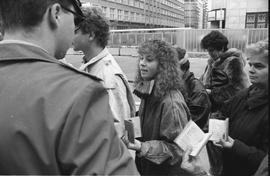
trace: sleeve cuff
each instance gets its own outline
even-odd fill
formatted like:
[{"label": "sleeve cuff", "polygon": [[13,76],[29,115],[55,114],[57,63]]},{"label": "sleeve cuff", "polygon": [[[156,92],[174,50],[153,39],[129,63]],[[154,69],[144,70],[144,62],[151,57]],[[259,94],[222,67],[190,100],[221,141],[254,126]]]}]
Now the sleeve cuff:
[{"label": "sleeve cuff", "polygon": [[232,152],[242,157],[246,156],[248,154],[249,148],[247,145],[240,141],[236,139],[235,138],[234,143],[231,149]]}]

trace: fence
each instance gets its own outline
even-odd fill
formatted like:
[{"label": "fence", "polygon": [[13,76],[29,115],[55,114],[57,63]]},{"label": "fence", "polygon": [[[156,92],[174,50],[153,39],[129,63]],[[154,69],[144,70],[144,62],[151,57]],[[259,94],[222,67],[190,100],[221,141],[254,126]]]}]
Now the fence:
[{"label": "fence", "polygon": [[[167,41],[173,45],[177,45],[187,50],[187,52],[207,52],[200,47],[200,43],[201,39],[213,29],[201,29],[179,28],[160,28],[158,29],[140,29],[118,30],[111,30],[111,33],[109,42],[109,46],[118,48],[125,47],[136,47],[146,40],[151,39],[159,39]],[[247,44],[253,43],[263,39],[268,38],[268,28],[257,28],[255,29],[216,29],[223,33],[228,38],[229,42],[229,48],[237,48],[243,50]]]}]

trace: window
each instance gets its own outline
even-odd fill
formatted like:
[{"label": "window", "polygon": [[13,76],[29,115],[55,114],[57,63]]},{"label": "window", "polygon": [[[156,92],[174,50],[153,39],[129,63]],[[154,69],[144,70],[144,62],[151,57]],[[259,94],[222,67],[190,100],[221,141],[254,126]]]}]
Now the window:
[{"label": "window", "polygon": [[129,20],[129,12],[128,11],[124,11],[124,20],[127,21]]},{"label": "window", "polygon": [[134,11],[133,13],[132,11],[130,14],[130,21],[134,21],[135,15]]},{"label": "window", "polygon": [[123,20],[123,11],[122,10],[118,10],[118,20]]},{"label": "window", "polygon": [[247,13],[246,16],[246,28],[267,28],[269,22],[268,21],[268,12],[260,12],[256,13]]},{"label": "window", "polygon": [[110,19],[112,20],[116,19],[115,10],[114,8],[110,8]]}]

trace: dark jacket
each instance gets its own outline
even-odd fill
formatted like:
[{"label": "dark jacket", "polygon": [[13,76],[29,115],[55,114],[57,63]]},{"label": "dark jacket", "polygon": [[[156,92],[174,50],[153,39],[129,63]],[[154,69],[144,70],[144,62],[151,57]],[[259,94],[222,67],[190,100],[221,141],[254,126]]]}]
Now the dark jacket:
[{"label": "dark jacket", "polygon": [[[183,171],[180,167],[182,151],[176,145],[173,141],[181,132],[190,117],[190,114],[188,108],[180,91],[173,90],[168,93],[162,99],[154,97],[152,90],[150,95],[145,95],[143,96],[137,93],[141,98],[141,102],[139,111],[139,115],[141,119],[142,137],[140,140],[142,141],[142,153],[137,153],[135,161],[140,174],[145,175],[186,175],[187,173]],[[136,88],[135,92],[138,90]]]},{"label": "dark jacket", "polygon": [[187,99],[186,101],[190,111],[191,115],[191,119],[202,129],[206,124],[208,120],[209,115],[211,111],[211,103],[208,94],[205,89],[201,81],[194,77],[194,73],[188,71],[184,74],[183,78],[185,82],[187,94]]},{"label": "dark jacket", "polygon": [[62,175],[96,174],[101,175],[123,175],[138,174],[135,164],[127,149],[117,136],[113,123],[113,119],[108,102],[108,95],[98,79],[61,63],[39,47],[20,43],[0,43],[0,50],[0,148],[0,174],[7,174]]},{"label": "dark jacket", "polygon": [[268,139],[268,131],[269,127],[268,118],[268,91],[256,91],[257,87],[251,86],[240,93],[236,96],[229,100],[222,108],[222,112],[225,116],[229,117],[229,134],[235,141],[233,147],[230,149],[224,150],[223,154],[224,160],[224,175],[229,176],[249,176],[255,173],[263,159],[268,151],[269,144]]},{"label": "dark jacket", "polygon": [[200,79],[203,83],[206,89],[211,89],[210,98],[212,105],[212,111],[215,111],[219,109],[220,105],[241,90],[248,87],[250,84],[247,73],[244,71],[245,61],[242,55],[241,51],[234,48],[231,48],[221,55],[220,58],[215,61],[211,58],[208,60],[208,64],[203,75],[202,75]]}]

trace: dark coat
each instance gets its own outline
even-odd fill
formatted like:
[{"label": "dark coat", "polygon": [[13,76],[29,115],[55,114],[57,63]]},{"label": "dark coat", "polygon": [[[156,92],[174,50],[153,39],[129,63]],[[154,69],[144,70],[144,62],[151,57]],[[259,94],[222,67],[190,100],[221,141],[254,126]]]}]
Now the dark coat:
[{"label": "dark coat", "polygon": [[191,119],[202,129],[207,123],[209,115],[211,111],[211,103],[208,94],[205,89],[205,88],[201,82],[201,81],[194,77],[194,73],[187,71],[184,75],[183,79],[184,79],[186,87],[187,95],[187,99],[186,101],[190,111],[191,115]]},{"label": "dark coat", "polygon": [[95,174],[102,175],[123,175],[138,174],[135,164],[127,149],[117,136],[113,123],[113,119],[108,102],[108,96],[106,91],[100,83],[98,79],[94,77],[63,64],[51,56],[45,51],[35,46],[18,43],[0,43],[0,50],[0,148],[0,174],[30,174],[39,175],[43,174],[47,175],[51,174],[56,175],[76,175],[80,174],[91,175]]},{"label": "dark coat", "polygon": [[248,87],[250,84],[247,73],[244,71],[245,61],[242,55],[241,51],[234,48],[231,48],[220,56],[220,58],[215,61],[211,58],[209,59],[208,64],[203,75],[202,75],[200,79],[203,83],[206,89],[211,89],[210,98],[212,105],[212,111],[215,111],[219,109],[220,105],[241,90]]},{"label": "dark coat", "polygon": [[249,176],[255,173],[263,159],[268,151],[269,144],[268,139],[268,132],[269,128],[268,119],[268,91],[262,91],[251,93],[257,87],[251,86],[248,88],[241,92],[231,99],[223,106],[221,110],[224,116],[229,117],[229,134],[235,141],[233,147],[230,149],[224,150],[223,154],[224,160],[224,175],[229,176]]},{"label": "dark coat", "polygon": [[182,151],[181,152],[179,148],[173,141],[181,132],[189,119],[190,119],[190,114],[188,108],[180,91],[175,90],[171,90],[162,98],[156,98],[153,94],[152,90],[150,95],[143,94],[143,96],[137,93],[135,94],[140,96],[141,102],[139,111],[139,115],[141,119],[142,137],[140,140],[142,141],[142,152],[145,148],[149,149],[145,152],[137,153],[135,162],[136,160],[137,167],[141,175],[186,175],[187,173],[183,171],[180,167]]}]

